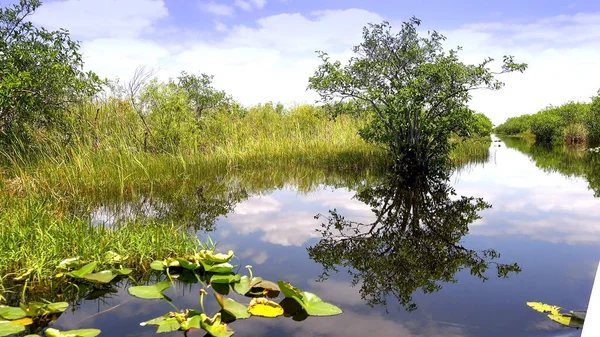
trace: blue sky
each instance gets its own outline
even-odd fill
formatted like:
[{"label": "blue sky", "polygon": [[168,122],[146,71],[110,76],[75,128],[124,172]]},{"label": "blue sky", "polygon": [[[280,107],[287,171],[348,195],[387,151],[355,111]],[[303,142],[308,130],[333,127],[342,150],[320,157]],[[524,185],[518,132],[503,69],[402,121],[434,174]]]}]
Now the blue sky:
[{"label": "blue sky", "polygon": [[[507,86],[499,92],[474,92],[471,105],[474,109],[486,113],[498,124],[508,117],[533,112],[552,104],[560,104],[570,100],[588,100],[600,87],[600,2],[576,0],[570,1],[474,1],[384,1],[332,0],[320,1],[272,0],[47,0],[32,18],[33,22],[51,29],[66,28],[80,41],[87,67],[105,77],[129,80],[137,66],[147,66],[156,70],[156,76],[164,79],[175,76],[181,71],[192,73],[204,72],[215,75],[215,86],[224,89],[245,105],[271,101],[291,104],[316,101],[317,94],[306,90],[308,76],[312,75],[319,63],[313,51],[322,50],[343,61],[351,57],[351,47],[360,42],[362,27],[367,23],[388,20],[396,27],[414,15],[423,20],[423,30],[438,30],[448,37],[447,47],[464,46],[460,56],[465,62],[476,63],[489,56],[499,59],[505,54],[511,54],[530,65],[526,73],[503,76]],[[0,0],[3,5],[15,1]]]}]

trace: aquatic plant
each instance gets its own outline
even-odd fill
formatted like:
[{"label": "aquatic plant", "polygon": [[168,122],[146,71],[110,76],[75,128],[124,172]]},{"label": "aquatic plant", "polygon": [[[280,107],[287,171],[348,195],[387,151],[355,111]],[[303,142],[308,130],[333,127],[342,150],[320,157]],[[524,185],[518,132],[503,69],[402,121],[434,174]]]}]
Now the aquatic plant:
[{"label": "aquatic plant", "polygon": [[[157,325],[157,333],[168,332],[177,330],[186,331],[193,329],[203,329],[213,336],[218,337],[225,337],[233,334],[227,323],[239,319],[246,319],[252,316],[269,317],[277,317],[282,315],[300,320],[310,316],[328,316],[341,314],[342,310],[336,306],[326,302],[316,295],[293,287],[290,283],[280,280],[276,284],[253,275],[251,266],[246,266],[250,275],[235,274],[231,271],[236,267],[229,263],[234,256],[234,252],[230,250],[227,254],[217,253],[212,250],[201,250],[193,254],[156,261],[151,264],[153,268],[164,272],[169,279],[152,285],[128,287],[128,291],[131,295],[144,299],[154,299],[171,300],[162,293],[176,281],[187,282],[201,282],[205,287],[200,290],[200,304],[201,310],[187,309],[180,311],[174,311],[140,324],[144,326],[149,325]],[[222,310],[211,317],[207,315],[204,304],[205,297],[209,288],[214,290],[214,297]],[[247,304],[240,303],[226,296],[230,290],[253,299]],[[281,293],[285,294],[283,300],[278,304],[266,297],[275,298]],[[290,305],[290,300],[298,305]],[[186,278],[182,281],[182,277],[187,274]],[[188,275],[193,272],[193,276]]]},{"label": "aquatic plant", "polygon": [[582,328],[585,320],[586,312],[584,311],[569,311],[569,313],[565,313],[561,312],[561,307],[555,305],[551,305],[539,302],[527,302],[526,304],[533,309],[539,312],[546,313],[550,314],[546,316],[551,320],[564,326],[575,328],[577,329]]}]

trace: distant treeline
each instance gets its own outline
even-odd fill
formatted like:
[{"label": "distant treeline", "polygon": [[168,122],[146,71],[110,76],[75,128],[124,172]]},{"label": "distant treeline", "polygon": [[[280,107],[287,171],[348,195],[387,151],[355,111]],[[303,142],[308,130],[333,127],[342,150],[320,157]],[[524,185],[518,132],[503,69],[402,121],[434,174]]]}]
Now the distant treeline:
[{"label": "distant treeline", "polygon": [[513,135],[524,134],[533,134],[537,142],[548,143],[553,143],[562,142],[570,144],[580,144],[589,142],[594,144],[600,142],[600,90],[597,96],[593,97],[591,103],[577,102],[569,102],[558,107],[551,106],[531,115],[524,115],[517,117],[510,118],[504,123],[496,127],[494,131],[499,134]]}]

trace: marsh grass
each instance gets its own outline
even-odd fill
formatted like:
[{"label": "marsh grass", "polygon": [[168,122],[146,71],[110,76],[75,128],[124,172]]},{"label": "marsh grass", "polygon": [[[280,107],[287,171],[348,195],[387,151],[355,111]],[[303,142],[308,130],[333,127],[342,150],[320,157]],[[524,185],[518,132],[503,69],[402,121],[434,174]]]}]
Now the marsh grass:
[{"label": "marsh grass", "polygon": [[[10,148],[0,149],[0,274],[7,280],[30,270],[33,281],[40,282],[50,279],[58,262],[65,258],[79,256],[84,259],[96,260],[110,250],[130,257],[132,265],[145,266],[154,259],[184,253],[198,248],[196,232],[199,217],[204,217],[203,230],[212,230],[211,223],[250,193],[261,193],[286,186],[292,186],[300,191],[307,192],[323,184],[353,188],[370,179],[377,179],[389,164],[386,152],[362,140],[356,132],[367,120],[343,115],[330,120],[319,109],[309,106],[299,106],[284,112],[276,111],[272,105],[258,106],[241,115],[223,111],[214,113],[199,122],[195,129],[178,128],[182,133],[164,141],[159,147],[154,138],[144,139],[144,128],[130,106],[117,100],[100,108],[91,104],[79,107],[76,127],[68,134],[48,132],[37,134],[32,147],[14,141]],[[141,198],[154,198],[170,207],[172,212],[167,218],[140,218],[120,222],[116,227],[90,225],[90,212],[108,203],[115,205],[134,202]],[[485,160],[489,143],[478,141],[460,141],[452,157],[457,164],[470,159]],[[193,195],[198,188],[203,188],[208,202]]]}]

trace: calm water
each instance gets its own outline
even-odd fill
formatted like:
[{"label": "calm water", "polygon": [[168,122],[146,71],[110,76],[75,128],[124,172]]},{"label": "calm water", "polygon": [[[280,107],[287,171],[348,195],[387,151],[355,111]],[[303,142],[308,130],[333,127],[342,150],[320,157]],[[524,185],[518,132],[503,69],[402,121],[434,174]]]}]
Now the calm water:
[{"label": "calm water", "polygon": [[[313,318],[298,322],[288,318],[269,319],[253,318],[231,323],[236,336],[478,336],[580,336],[580,331],[559,326],[525,305],[526,301],[541,301],[572,310],[586,308],[600,254],[600,200],[593,193],[600,193],[600,171],[581,151],[535,148],[521,140],[508,139],[491,145],[489,162],[470,165],[453,174],[449,182],[456,190],[458,196],[446,196],[448,184],[437,181],[425,184],[429,194],[418,193],[419,188],[399,188],[387,178],[369,174],[345,182],[343,177],[285,180],[262,179],[252,188],[229,182],[226,188],[202,187],[189,202],[142,200],[118,207],[107,204],[92,212],[91,221],[94,225],[109,225],[140,212],[146,216],[172,218],[193,223],[199,228],[198,235],[205,238],[207,228],[221,250],[234,249],[241,265],[251,264],[255,275],[271,280],[284,279],[341,307],[345,313],[336,317]],[[450,238],[471,221],[462,219],[470,210],[457,204],[461,195],[482,198],[493,207],[480,212],[481,218],[468,225],[469,234],[457,237],[461,243],[452,246],[436,243],[429,232],[415,232],[409,237],[376,227],[370,239],[341,246],[333,241],[321,241],[323,235],[316,231],[326,219],[313,217],[319,213],[326,215],[334,209],[348,221],[370,223],[376,218],[370,207],[384,206],[387,199],[418,209],[424,221],[453,223],[439,238]],[[162,315],[174,309],[165,302],[139,300],[128,295],[124,289],[98,300],[81,300],[77,311],[64,313],[53,325],[58,329],[101,328],[104,336],[154,336],[155,328],[138,326],[140,322]],[[518,263],[523,272],[499,279],[493,266],[485,273],[490,279],[484,282],[467,269],[456,271],[465,264],[465,254],[457,246],[476,251],[493,249],[502,255],[494,261],[507,264]],[[166,291],[178,308],[198,308],[198,287],[181,287]],[[327,264],[343,263],[325,281],[317,282]],[[361,227],[357,235],[345,230],[346,237],[361,236],[372,227]],[[394,252],[405,253],[405,258],[389,257]],[[217,311],[211,297],[207,309]],[[194,331],[188,336],[203,336],[202,331]],[[184,336],[182,332],[163,335]],[[342,258],[331,252],[343,252]]]}]

